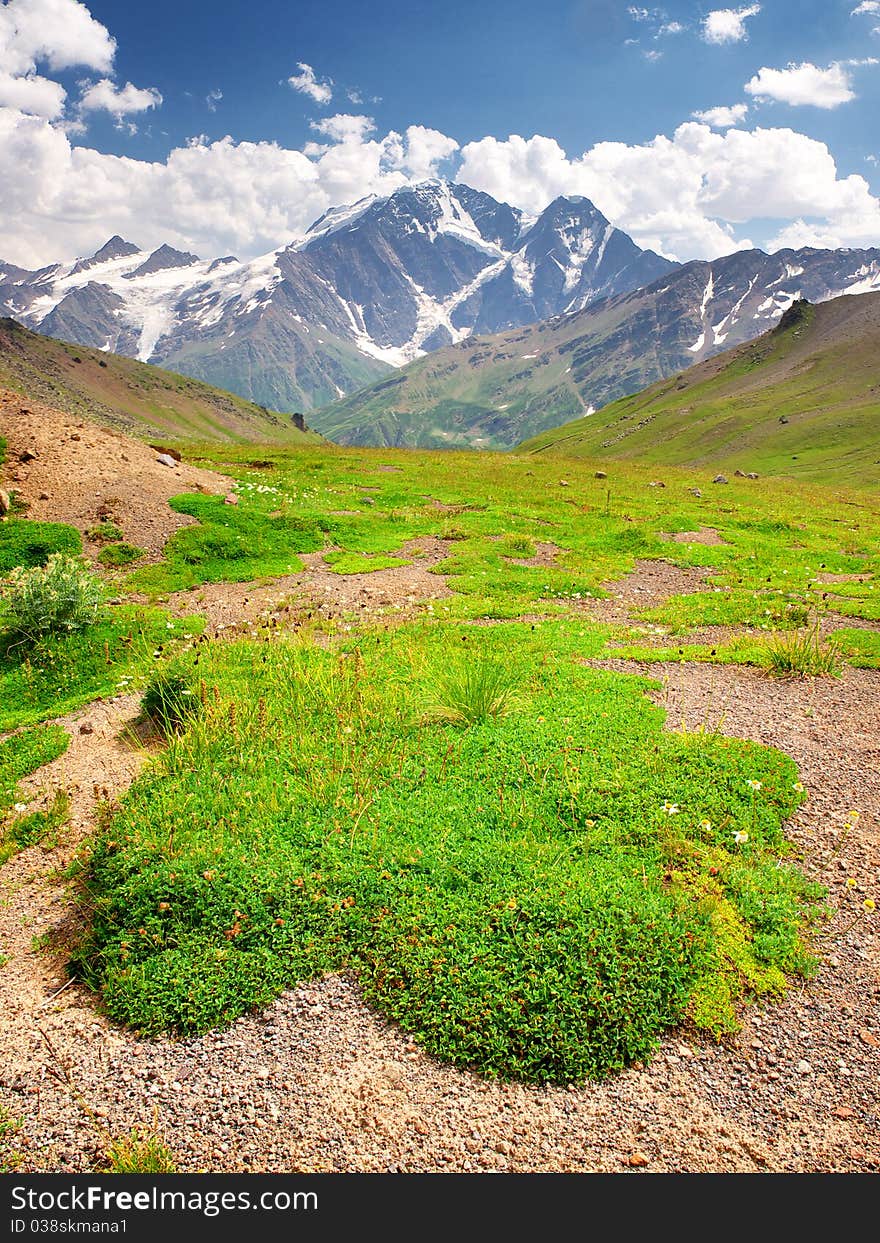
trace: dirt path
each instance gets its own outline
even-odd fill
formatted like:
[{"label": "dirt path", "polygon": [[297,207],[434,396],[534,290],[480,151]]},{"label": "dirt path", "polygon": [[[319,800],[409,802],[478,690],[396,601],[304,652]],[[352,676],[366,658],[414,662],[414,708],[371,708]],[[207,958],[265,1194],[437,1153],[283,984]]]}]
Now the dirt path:
[{"label": "dirt path", "polygon": [[309,610],[326,619],[340,618],[348,614],[410,616],[423,605],[452,595],[442,576],[432,572],[433,568],[449,554],[450,542],[430,537],[422,537],[407,542],[394,556],[412,559],[410,564],[389,569],[346,575],[335,574],[324,560],[324,553],[300,555],[306,567],[303,573],[281,577],[266,583],[230,583],[204,584],[193,590],[176,593],[169,598],[167,606],[180,615],[197,612],[207,617],[210,634],[233,627],[246,628],[265,617],[283,621],[286,614],[299,615]]},{"label": "dirt path", "polygon": [[[76,784],[72,830],[58,851],[23,851],[0,874],[0,946],[9,959],[0,972],[0,1098],[25,1123],[16,1141],[26,1169],[83,1171],[94,1167],[108,1139],[138,1124],[157,1129],[187,1170],[438,1170],[863,1171],[880,1169],[880,1116],[877,917],[837,919],[822,943],[825,959],[819,978],[776,1005],[751,1009],[741,1035],[721,1047],[680,1032],[665,1041],[655,1061],[597,1086],[543,1089],[491,1084],[430,1059],[366,1006],[354,981],[336,976],[288,992],[263,1013],[240,1020],[227,1031],[181,1042],[139,1040],[107,1023],[79,985],[66,988],[58,960],[31,949],[32,937],[63,931],[69,907],[52,875],[91,823],[95,785],[121,792],[143,759],[116,737],[136,705],[125,699],[76,714],[66,722],[73,739],[71,752],[32,778],[34,785],[72,779]],[[748,668],[685,665],[638,667],[620,662],[612,667],[664,678],[669,728],[709,728],[779,746],[796,759],[811,797],[790,828],[807,866],[852,911],[880,888],[880,674],[849,669],[839,681],[775,682]],[[842,826],[851,808],[862,814],[848,837]],[[80,735],[80,719],[87,717],[96,732]]]}]

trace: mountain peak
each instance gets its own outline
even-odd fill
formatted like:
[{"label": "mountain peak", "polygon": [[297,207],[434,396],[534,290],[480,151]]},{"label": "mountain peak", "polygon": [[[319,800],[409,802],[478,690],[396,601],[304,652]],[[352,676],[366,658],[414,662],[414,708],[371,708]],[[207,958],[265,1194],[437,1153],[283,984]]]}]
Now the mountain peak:
[{"label": "mountain peak", "polygon": [[92,256],[79,259],[73,269],[74,273],[85,271],[93,267],[112,260],[124,258],[139,253],[139,247],[116,234],[109,238]]},{"label": "mountain peak", "polygon": [[164,243],[149,255],[145,262],[126,276],[130,279],[147,275],[160,271],[188,267],[199,262],[198,256],[188,252],[182,252]]}]

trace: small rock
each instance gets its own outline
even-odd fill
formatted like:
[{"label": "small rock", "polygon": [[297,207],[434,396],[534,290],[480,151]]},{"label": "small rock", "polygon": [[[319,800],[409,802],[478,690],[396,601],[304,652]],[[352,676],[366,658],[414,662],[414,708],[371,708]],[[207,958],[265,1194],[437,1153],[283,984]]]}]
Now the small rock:
[{"label": "small rock", "polygon": [[34,461],[38,456],[36,452],[29,450],[24,450],[18,457],[19,462],[25,464]]},{"label": "small rock", "polygon": [[0,490],[0,516],[6,515],[10,509],[10,499],[8,493],[1,489]]},{"label": "small rock", "polygon": [[647,1155],[640,1151],[635,1151],[627,1158],[627,1164],[633,1168],[641,1168],[647,1166],[649,1162]]},{"label": "small rock", "polygon": [[594,477],[600,480],[608,478],[607,473],[603,471],[596,471]]},{"label": "small rock", "polygon": [[833,1111],[834,1116],[839,1119],[850,1119],[856,1116],[856,1111],[848,1106],[837,1106]]},{"label": "small rock", "polygon": [[742,470],[738,469],[734,472],[736,478],[745,478],[746,476]]},{"label": "small rock", "polygon": [[757,480],[760,476],[754,472],[750,472],[745,476],[750,480]]},{"label": "small rock", "polygon": [[864,1028],[859,1031],[859,1036],[862,1042],[874,1048],[880,1047],[880,1039],[872,1033],[869,1029]]},{"label": "small rock", "polygon": [[163,453],[158,455],[156,459],[157,463],[161,464],[170,468],[175,469],[177,464],[171,456]]},{"label": "small rock", "polygon": [[691,488],[689,490],[690,494],[697,498],[702,498],[702,493],[699,488]]},{"label": "small rock", "polygon": [[81,440],[81,436],[77,433],[72,433],[70,439],[73,441],[79,441]]},{"label": "small rock", "polygon": [[559,482],[559,486],[564,487],[569,487],[570,485],[570,481],[566,480],[560,480]]},{"label": "small rock", "polygon": [[83,721],[79,727],[79,733],[82,735],[90,735],[94,733],[94,727],[89,721]]},{"label": "small rock", "polygon": [[665,483],[662,481],[651,481],[648,486],[655,488],[665,488]]},{"label": "small rock", "polygon": [[728,484],[728,479],[724,475],[720,474],[714,478],[712,482],[715,484]]},{"label": "small rock", "polygon": [[42,502],[50,499],[48,492],[42,492],[39,494],[39,498]]},{"label": "small rock", "polygon": [[239,503],[239,497],[233,494],[229,494],[224,497],[224,504],[232,506],[237,506]]},{"label": "small rock", "polygon": [[798,1063],[796,1068],[798,1073],[805,1076],[813,1073],[813,1068],[810,1062],[802,1058]]}]

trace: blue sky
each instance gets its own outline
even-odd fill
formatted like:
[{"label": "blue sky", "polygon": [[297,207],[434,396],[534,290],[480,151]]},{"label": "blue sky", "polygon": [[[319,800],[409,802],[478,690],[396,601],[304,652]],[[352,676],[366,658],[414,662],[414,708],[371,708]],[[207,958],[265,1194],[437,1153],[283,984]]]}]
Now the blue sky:
[{"label": "blue sky", "polygon": [[252,254],[287,241],[325,207],[435,172],[456,174],[531,211],[559,193],[586,193],[636,239],[682,259],[751,244],[880,244],[880,132],[880,3],[851,0],[768,0],[725,7],[681,1],[658,6],[595,0],[445,0],[375,0],[371,3],[266,0],[123,3],[102,0],[0,0],[0,161],[24,171],[24,184],[0,189],[4,258],[28,264],[81,252],[117,230],[149,245],[160,236],[199,249]]}]

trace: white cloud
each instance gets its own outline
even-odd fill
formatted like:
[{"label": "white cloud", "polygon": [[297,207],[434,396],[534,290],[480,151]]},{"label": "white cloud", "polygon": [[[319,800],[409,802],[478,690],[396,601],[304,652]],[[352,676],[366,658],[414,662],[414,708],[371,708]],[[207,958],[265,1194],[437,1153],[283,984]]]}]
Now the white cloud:
[{"label": "white cloud", "polygon": [[64,110],[66,95],[64,88],[58,83],[33,73],[17,77],[0,71],[0,106],[18,109],[23,112],[53,120],[59,118]]},{"label": "white cloud", "polygon": [[39,62],[45,62],[54,71],[82,66],[101,72],[107,72],[111,69],[117,44],[104,26],[93,18],[85,5],[76,0],[8,0],[0,9],[0,63],[6,73],[16,77],[34,73]]},{"label": "white cloud", "polygon": [[209,92],[205,98],[205,102],[210,112],[216,112],[218,104],[223,100],[223,92],[217,88]]},{"label": "white cloud", "polygon": [[747,20],[761,13],[761,5],[757,4],[738,9],[721,9],[712,11],[703,19],[702,36],[706,42],[717,45],[740,42],[748,38]]},{"label": "white cloud", "polygon": [[436,130],[418,125],[409,126],[406,132],[406,145],[403,165],[411,178],[416,181],[427,180],[437,175],[438,167],[450,159],[459,149],[459,144],[453,139]]},{"label": "white cloud", "polygon": [[695,119],[717,129],[726,129],[740,124],[747,117],[749,110],[749,104],[741,103],[730,106],[718,106],[702,111],[697,111],[692,114]]},{"label": "white cloud", "polygon": [[110,79],[106,78],[94,83],[85,84],[78,106],[81,112],[105,111],[118,119],[128,115],[140,113],[161,106],[163,96],[154,88],[137,88],[130,82],[119,88]]},{"label": "white cloud", "polygon": [[834,160],[825,144],[788,129],[728,130],[724,135],[693,121],[680,126],[671,138],[662,135],[645,144],[601,143],[572,160],[552,138],[486,138],[463,147],[459,179],[526,210],[538,211],[559,194],[582,194],[588,197],[616,224],[642,244],[682,259],[717,256],[751,244],[737,229],[761,218],[779,219],[785,229],[793,219],[814,219],[813,235],[843,239],[837,244],[874,245],[880,233],[880,207],[862,176],[838,177]]},{"label": "white cloud", "polygon": [[363,143],[367,136],[375,131],[375,124],[372,118],[364,115],[338,114],[331,117],[310,123],[312,129],[338,143],[353,142]]},{"label": "white cloud", "polygon": [[781,102],[794,106],[810,105],[823,109],[833,109],[856,98],[851,73],[847,65],[877,63],[872,61],[842,63],[836,62],[823,69],[809,62],[791,64],[785,69],[780,70],[764,67],[745,85],[745,91],[756,98]]},{"label": "white cloud", "polygon": [[313,68],[305,63],[299,62],[297,67],[300,72],[288,78],[288,84],[295,90],[312,98],[315,102],[323,105],[329,103],[333,99],[332,79],[318,79]]},{"label": "white cloud", "polygon": [[863,0],[856,8],[852,10],[852,16],[865,15],[880,16],[880,0]]}]

